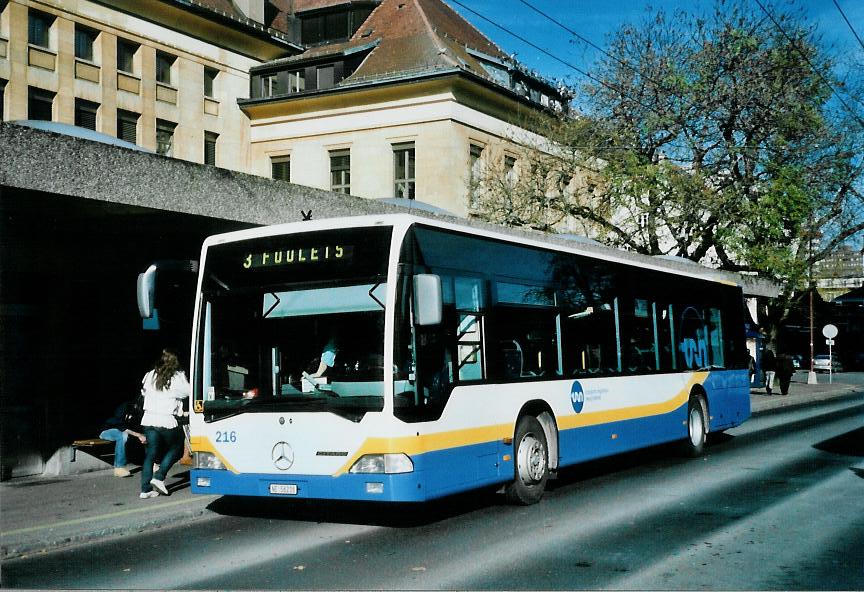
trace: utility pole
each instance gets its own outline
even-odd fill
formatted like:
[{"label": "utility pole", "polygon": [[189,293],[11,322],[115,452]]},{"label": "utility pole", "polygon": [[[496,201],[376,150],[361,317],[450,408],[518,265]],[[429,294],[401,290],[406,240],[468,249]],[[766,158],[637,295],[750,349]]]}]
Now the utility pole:
[{"label": "utility pole", "polygon": [[808,375],[808,385],[816,385],[817,381],[814,363],[814,304],[813,261],[813,218],[811,210],[810,218],[808,264],[809,311],[810,349],[810,369]]}]

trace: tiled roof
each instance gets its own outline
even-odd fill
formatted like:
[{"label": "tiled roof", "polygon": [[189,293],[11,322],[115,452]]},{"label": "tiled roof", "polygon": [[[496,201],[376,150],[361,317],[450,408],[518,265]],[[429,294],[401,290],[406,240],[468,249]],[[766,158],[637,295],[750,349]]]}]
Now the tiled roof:
[{"label": "tiled roof", "polygon": [[[467,47],[502,60],[507,60],[507,55],[441,0],[383,0],[349,41],[314,47],[297,56],[290,58],[292,62],[312,60],[332,53],[336,54],[375,43],[375,48],[354,73],[342,82],[342,87],[356,82],[391,78],[398,75],[459,69],[490,78],[479,61],[468,52]],[[345,4],[345,0],[295,0],[295,11],[302,5],[303,10],[339,3]]]}]

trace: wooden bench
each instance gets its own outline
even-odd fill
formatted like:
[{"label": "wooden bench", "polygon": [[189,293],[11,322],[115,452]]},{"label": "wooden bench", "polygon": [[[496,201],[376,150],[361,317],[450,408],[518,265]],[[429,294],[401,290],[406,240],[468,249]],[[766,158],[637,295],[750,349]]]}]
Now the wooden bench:
[{"label": "wooden bench", "polygon": [[78,449],[90,449],[93,456],[103,460],[110,457],[113,460],[114,452],[115,442],[111,440],[107,440],[99,438],[91,438],[87,439],[80,439],[73,441],[71,448],[72,452],[70,462],[76,462],[76,454]]}]

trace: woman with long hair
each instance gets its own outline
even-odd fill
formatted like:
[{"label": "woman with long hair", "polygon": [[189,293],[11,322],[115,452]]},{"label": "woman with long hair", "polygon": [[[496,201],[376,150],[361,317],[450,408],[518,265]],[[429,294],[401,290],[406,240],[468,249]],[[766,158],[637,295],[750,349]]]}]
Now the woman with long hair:
[{"label": "woman with long hair", "polygon": [[[146,439],[145,457],[141,473],[142,477],[140,498],[144,499],[169,494],[164,482],[168,472],[182,455],[184,443],[184,436],[182,428],[177,421],[176,416],[182,413],[182,400],[190,395],[190,385],[180,366],[177,354],[165,348],[153,369],[146,374],[142,382],[142,391],[144,395],[144,412],[141,423]],[[159,468],[154,476],[153,469],[154,463],[158,463]]]}]

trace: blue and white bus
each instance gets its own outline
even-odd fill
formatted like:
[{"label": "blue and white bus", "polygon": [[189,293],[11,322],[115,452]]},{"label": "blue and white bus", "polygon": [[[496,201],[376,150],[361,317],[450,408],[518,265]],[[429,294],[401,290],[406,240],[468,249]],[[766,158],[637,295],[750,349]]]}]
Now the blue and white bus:
[{"label": "blue and white bus", "polygon": [[191,363],[191,441],[195,459],[190,482],[194,493],[419,502],[479,487],[502,485],[510,501],[527,505],[540,500],[549,476],[564,466],[677,440],[690,454],[700,454],[708,434],[737,426],[751,415],[741,288],[726,281],[709,281],[697,265],[692,272],[613,250],[537,240],[401,214],[314,221],[253,229],[211,237],[203,244]]}]

